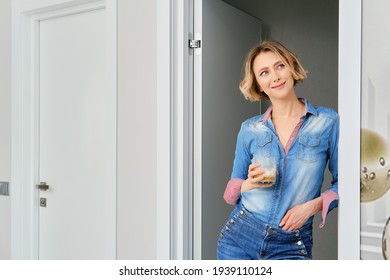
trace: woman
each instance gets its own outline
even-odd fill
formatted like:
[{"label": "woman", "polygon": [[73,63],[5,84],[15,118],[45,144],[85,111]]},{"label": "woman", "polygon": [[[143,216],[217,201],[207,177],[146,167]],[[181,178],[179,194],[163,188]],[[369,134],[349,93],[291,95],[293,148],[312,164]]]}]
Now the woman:
[{"label": "woman", "polygon": [[[312,223],[314,214],[322,210],[321,228],[328,212],[338,205],[338,139],[339,121],[338,114],[332,109],[312,106],[306,99],[297,98],[294,86],[306,78],[306,73],[296,56],[277,41],[265,41],[251,50],[248,54],[245,62],[244,77],[239,87],[247,100],[254,101],[269,99],[272,104],[264,114],[248,119],[242,124],[237,140],[232,176],[227,185],[224,196],[227,203],[236,205],[219,237],[217,255],[218,259],[312,259]],[[252,161],[256,158],[275,158],[277,165],[276,181],[272,184],[259,184],[264,178],[264,170],[259,164]],[[329,189],[321,195],[321,188],[327,162],[333,178]]]}]

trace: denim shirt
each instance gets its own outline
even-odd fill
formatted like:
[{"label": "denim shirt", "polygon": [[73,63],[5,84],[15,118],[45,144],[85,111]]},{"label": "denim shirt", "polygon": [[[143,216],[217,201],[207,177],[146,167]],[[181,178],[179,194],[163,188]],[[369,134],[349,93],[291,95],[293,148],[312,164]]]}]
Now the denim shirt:
[{"label": "denim shirt", "polygon": [[[245,208],[264,222],[274,227],[279,227],[280,222],[287,211],[295,205],[302,204],[321,195],[321,188],[324,178],[324,173],[327,163],[332,176],[331,185],[327,191],[334,194],[331,199],[323,199],[323,219],[330,210],[337,206],[338,202],[338,142],[339,120],[337,112],[329,108],[315,107],[306,100],[301,99],[306,105],[306,114],[301,117],[301,125],[289,140],[290,144],[287,152],[281,145],[270,117],[270,107],[265,114],[248,119],[242,125],[238,136],[231,179],[237,179],[246,180],[248,175],[248,168],[254,156],[267,157],[275,157],[277,164],[277,176],[276,183],[270,187],[258,188],[243,192],[241,196],[241,201]],[[306,223],[312,223],[313,217],[310,217]]]}]

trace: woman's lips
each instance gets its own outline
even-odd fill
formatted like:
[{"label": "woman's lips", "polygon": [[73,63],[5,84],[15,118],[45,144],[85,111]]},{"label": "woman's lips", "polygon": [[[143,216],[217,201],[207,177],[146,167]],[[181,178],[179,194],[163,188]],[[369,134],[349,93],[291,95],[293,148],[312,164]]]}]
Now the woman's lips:
[{"label": "woman's lips", "polygon": [[286,82],[284,82],[280,84],[273,87],[271,88],[276,89],[280,89],[284,86]]}]

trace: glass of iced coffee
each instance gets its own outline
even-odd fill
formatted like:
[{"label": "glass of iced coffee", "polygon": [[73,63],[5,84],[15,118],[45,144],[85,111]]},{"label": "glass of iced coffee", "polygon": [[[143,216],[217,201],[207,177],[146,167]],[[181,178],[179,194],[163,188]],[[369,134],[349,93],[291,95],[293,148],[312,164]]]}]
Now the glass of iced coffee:
[{"label": "glass of iced coffee", "polygon": [[260,181],[256,183],[260,184],[267,186],[270,186],[274,184],[275,184],[276,180],[277,173],[276,162],[276,158],[272,157],[259,157],[257,156],[253,158],[253,163],[259,163],[260,165],[259,169],[263,169],[264,171],[264,175],[263,173],[264,178]]}]

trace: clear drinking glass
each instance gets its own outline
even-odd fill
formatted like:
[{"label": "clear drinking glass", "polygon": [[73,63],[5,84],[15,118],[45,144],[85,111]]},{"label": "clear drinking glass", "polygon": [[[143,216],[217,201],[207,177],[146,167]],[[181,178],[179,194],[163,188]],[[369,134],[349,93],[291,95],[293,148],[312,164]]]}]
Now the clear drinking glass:
[{"label": "clear drinking glass", "polygon": [[264,169],[264,179],[256,183],[266,185],[271,185],[275,184],[276,180],[276,173],[277,175],[276,168],[276,158],[272,157],[261,157],[257,156],[255,157],[254,157],[252,162],[255,163],[259,163],[260,165],[259,169],[260,168]]}]

